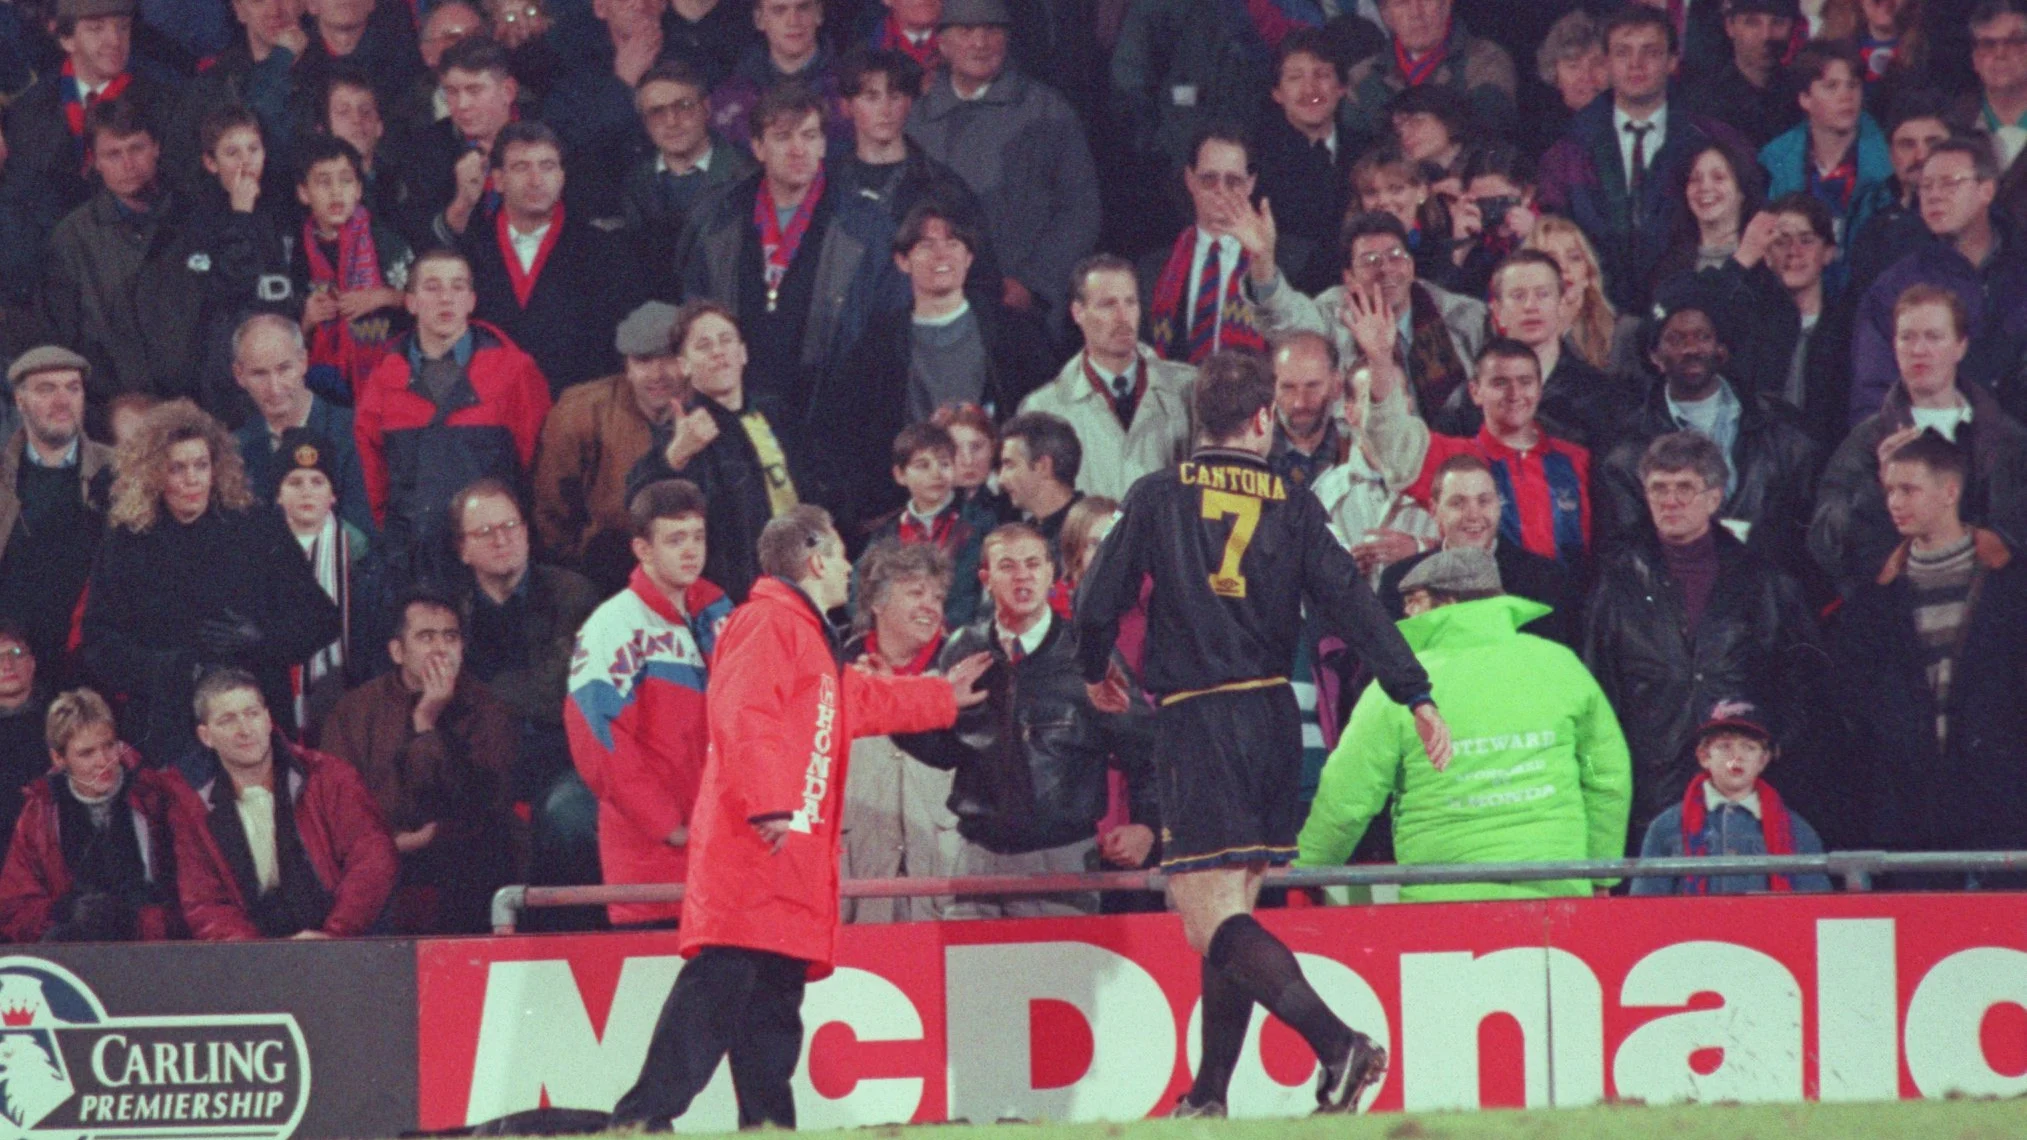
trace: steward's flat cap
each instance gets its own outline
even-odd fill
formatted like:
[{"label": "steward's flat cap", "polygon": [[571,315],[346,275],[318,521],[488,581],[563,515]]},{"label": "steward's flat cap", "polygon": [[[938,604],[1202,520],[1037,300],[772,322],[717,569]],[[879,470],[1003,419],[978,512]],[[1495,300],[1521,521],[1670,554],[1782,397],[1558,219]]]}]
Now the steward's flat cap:
[{"label": "steward's flat cap", "polygon": [[1407,573],[1399,586],[1404,595],[1417,589],[1449,594],[1483,593],[1502,590],[1502,585],[1497,565],[1491,553],[1475,548],[1461,548],[1438,551],[1426,558]]}]

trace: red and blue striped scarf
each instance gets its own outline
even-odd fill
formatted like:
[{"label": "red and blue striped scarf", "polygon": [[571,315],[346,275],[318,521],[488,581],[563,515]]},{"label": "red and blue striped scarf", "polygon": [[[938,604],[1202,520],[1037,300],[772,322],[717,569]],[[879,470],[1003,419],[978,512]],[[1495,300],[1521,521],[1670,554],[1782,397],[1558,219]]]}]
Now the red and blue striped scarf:
[{"label": "red and blue striped scarf", "polygon": [[[1149,311],[1150,340],[1158,355],[1167,360],[1190,362],[1190,315],[1185,311],[1197,230],[1193,224],[1182,231],[1156,281]],[[1220,348],[1241,348],[1265,352],[1266,338],[1258,325],[1253,307],[1241,294],[1250,259],[1242,250],[1236,265],[1227,278],[1222,298],[1218,340]]]}]

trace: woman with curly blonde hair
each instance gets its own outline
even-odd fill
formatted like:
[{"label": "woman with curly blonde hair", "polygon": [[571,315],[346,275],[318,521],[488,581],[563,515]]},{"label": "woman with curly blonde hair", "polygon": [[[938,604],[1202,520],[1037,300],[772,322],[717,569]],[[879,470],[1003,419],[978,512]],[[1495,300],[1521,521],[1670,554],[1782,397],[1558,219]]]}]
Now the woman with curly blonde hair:
[{"label": "woman with curly blonde hair", "polygon": [[151,408],[135,433],[117,448],[108,528],[88,585],[81,630],[83,665],[106,688],[127,695],[125,736],[155,763],[176,763],[195,750],[191,696],[198,671],[229,664],[255,673],[280,723],[293,705],[289,669],[338,636],[338,614],[278,510],[254,501],[235,442],[223,425],[185,399]]}]

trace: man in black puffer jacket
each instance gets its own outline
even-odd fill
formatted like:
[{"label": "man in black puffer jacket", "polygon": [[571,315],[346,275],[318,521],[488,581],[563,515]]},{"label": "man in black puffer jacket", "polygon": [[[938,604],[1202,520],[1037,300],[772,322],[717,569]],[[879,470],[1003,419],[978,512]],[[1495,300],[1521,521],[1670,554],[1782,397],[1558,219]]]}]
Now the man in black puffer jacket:
[{"label": "man in black puffer jacket", "polygon": [[[964,842],[954,875],[1073,873],[1098,869],[1100,861],[1128,867],[1142,866],[1152,853],[1157,812],[1151,767],[1152,707],[1136,691],[1125,714],[1109,715],[1093,708],[1077,664],[1077,629],[1048,605],[1055,571],[1046,539],[1025,524],[1007,524],[985,538],[981,571],[994,613],[951,637],[938,657],[942,669],[983,650],[995,658],[985,703],[962,712],[954,729],[895,738],[896,743],[922,762],[957,772],[948,804]],[[1097,913],[1096,893],[1066,895],[959,898],[948,917],[1032,917]],[[1107,812],[1107,765],[1127,773],[1133,821],[1098,838],[1095,825]]]}]

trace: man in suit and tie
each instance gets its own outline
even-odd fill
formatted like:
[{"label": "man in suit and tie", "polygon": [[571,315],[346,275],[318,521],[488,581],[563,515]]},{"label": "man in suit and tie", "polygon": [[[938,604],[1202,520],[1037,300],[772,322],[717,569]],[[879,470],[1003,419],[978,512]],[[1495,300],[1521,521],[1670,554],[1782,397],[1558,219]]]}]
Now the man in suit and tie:
[{"label": "man in suit and tie", "polygon": [[1566,215],[1579,224],[1597,245],[1608,294],[1621,313],[1645,311],[1650,298],[1649,277],[1668,247],[1685,202],[1672,190],[1682,166],[1712,141],[1746,146],[1734,129],[1671,104],[1669,80],[1679,58],[1678,34],[1663,11],[1632,3],[1608,18],[1603,27],[1610,90],[1574,116],[1567,133],[1543,158],[1537,200],[1544,209]]}]

